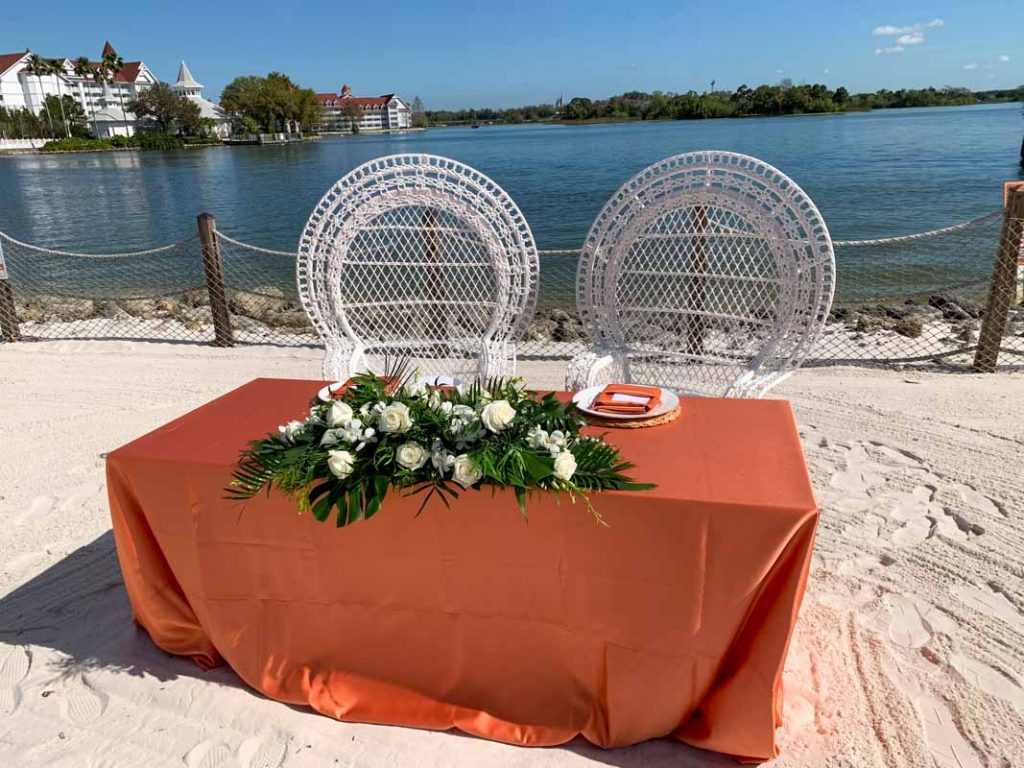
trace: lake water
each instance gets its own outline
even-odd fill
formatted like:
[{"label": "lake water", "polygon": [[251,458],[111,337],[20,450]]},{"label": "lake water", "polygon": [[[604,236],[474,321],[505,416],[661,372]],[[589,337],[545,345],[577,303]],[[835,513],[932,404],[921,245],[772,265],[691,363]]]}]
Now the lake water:
[{"label": "lake water", "polygon": [[227,147],[164,153],[125,152],[0,158],[0,229],[18,239],[58,249],[111,252],[153,247],[195,234],[195,215],[206,210],[216,215],[220,230],[247,242],[278,249],[294,249],[302,226],[316,202],[335,180],[364,161],[395,152],[425,152],[449,156],[479,169],[504,187],[522,208],[541,249],[578,247],[600,207],[622,182],[648,164],[674,154],[697,149],[725,149],[754,155],[776,166],[799,183],[818,204],[835,239],[856,239],[921,231],[962,221],[999,208],[1003,181],[1022,177],[1018,157],[1024,125],[1020,103],[969,107],[896,110],[843,115],[565,126],[555,125],[492,126],[479,129],[437,129],[409,134],[326,138],[320,141],[281,147]]}]

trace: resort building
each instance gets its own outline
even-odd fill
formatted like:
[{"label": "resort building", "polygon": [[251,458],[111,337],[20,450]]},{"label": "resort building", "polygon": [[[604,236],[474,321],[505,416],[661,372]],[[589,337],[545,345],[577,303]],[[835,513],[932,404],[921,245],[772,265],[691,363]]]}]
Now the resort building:
[{"label": "resort building", "polygon": [[[14,54],[0,54],[0,105],[9,109],[26,109],[37,114],[43,111],[43,102],[47,96],[71,96],[78,102],[98,136],[131,135],[135,129],[133,116],[125,114],[122,107],[158,80],[142,61],[125,62],[119,71],[110,73],[111,82],[96,81],[90,72],[76,72],[75,62],[69,58],[57,58],[61,72],[36,75],[30,69],[31,50],[22,53]],[[100,61],[90,61],[90,69],[97,69],[101,64],[102,58],[116,52],[109,40],[104,46]]]},{"label": "resort building", "polygon": [[[406,103],[393,93],[374,97],[354,97],[349,86],[343,85],[340,94],[324,93],[317,94],[317,98],[322,108],[321,129],[326,132],[370,132],[407,129],[411,127],[411,109]],[[360,115],[354,126],[351,117],[353,113]]]},{"label": "resort building", "polygon": [[[26,109],[36,114],[43,112],[43,101],[49,96],[72,96],[83,109],[91,129],[98,138],[133,135],[139,127],[135,116],[124,107],[147,88],[157,83],[158,79],[142,61],[125,62],[117,73],[110,72],[110,82],[95,79],[91,71],[100,68],[103,58],[116,52],[110,42],[105,42],[100,61],[89,61],[89,71],[82,71],[71,58],[59,58],[60,71],[36,76],[30,69],[31,50],[12,54],[0,54],[0,107],[11,109]],[[203,86],[194,79],[186,64],[182,60],[177,81],[170,87],[178,93],[196,102],[200,108],[201,116],[215,121],[215,133],[221,137],[230,135],[232,119],[218,106],[202,97]]]},{"label": "resort building", "polygon": [[176,82],[169,87],[179,95],[194,101],[199,106],[201,118],[214,120],[214,131],[218,137],[224,138],[230,135],[232,131],[232,122],[230,116],[218,105],[205,99],[202,94],[203,86],[195,80],[186,63],[181,61]]}]

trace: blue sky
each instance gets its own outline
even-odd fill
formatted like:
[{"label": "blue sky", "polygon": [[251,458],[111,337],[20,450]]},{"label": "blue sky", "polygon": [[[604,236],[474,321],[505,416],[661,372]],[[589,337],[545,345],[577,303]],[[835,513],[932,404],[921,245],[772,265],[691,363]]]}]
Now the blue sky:
[{"label": "blue sky", "polygon": [[148,8],[147,3],[108,0],[99,4],[80,2],[4,2],[0,14],[0,53],[30,48],[46,56],[97,55],[108,37],[126,60],[142,59],[162,79],[173,80],[182,57],[213,99],[235,75],[282,71],[317,91],[337,91],[344,81],[360,96],[395,91],[407,98],[420,94],[428,108],[501,107],[552,101],[557,95],[602,97],[632,89],[676,91],[707,88],[710,80],[727,89],[790,78],[795,82],[823,82],[855,91],[951,84],[978,89],[1024,85],[1024,0],[890,1],[635,0],[631,2],[531,0],[510,3],[452,0],[276,3],[179,0]]}]

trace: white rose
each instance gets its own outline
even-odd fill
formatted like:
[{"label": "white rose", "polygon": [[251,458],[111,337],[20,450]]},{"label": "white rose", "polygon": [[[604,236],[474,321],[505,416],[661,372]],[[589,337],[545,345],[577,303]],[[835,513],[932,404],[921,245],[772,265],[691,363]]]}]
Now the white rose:
[{"label": "white rose", "polygon": [[548,432],[540,427],[535,425],[530,430],[527,436],[528,443],[532,448],[539,449],[547,449],[550,444],[550,437]]},{"label": "white rose", "polygon": [[328,411],[326,420],[329,427],[336,427],[347,423],[354,418],[354,410],[347,404],[340,401],[334,401]]},{"label": "white rose", "polygon": [[380,413],[378,421],[378,427],[382,432],[395,433],[405,432],[412,427],[412,420],[407,406],[403,403],[396,402],[386,406]]},{"label": "white rose", "polygon": [[400,466],[410,470],[418,470],[426,463],[430,455],[427,449],[418,443],[412,442],[406,442],[397,448],[395,456],[395,460]]},{"label": "white rose", "polygon": [[279,431],[289,443],[294,443],[297,436],[303,432],[305,425],[303,422],[293,420],[279,427]]},{"label": "white rose", "polygon": [[488,403],[483,409],[480,417],[483,424],[489,431],[497,433],[505,429],[510,425],[516,414],[516,411],[507,400],[503,399]]},{"label": "white rose", "polygon": [[331,473],[336,477],[343,480],[352,474],[355,458],[349,451],[341,450],[330,450],[328,453],[328,467]]},{"label": "white rose", "polygon": [[577,462],[574,455],[570,451],[566,450],[557,455],[554,462],[554,473],[556,477],[564,481],[569,481],[574,474],[577,468]]},{"label": "white rose", "polygon": [[464,488],[468,488],[480,480],[483,475],[482,469],[466,454],[462,454],[454,458],[453,471],[453,479]]}]

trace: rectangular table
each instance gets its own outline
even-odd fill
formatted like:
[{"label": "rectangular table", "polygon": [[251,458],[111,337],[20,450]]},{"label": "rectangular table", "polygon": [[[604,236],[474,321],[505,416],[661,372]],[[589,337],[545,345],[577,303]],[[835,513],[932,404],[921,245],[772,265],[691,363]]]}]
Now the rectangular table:
[{"label": "rectangular table", "polygon": [[605,492],[591,497],[609,526],[598,526],[583,505],[537,493],[530,498],[528,523],[520,517],[512,494],[467,490],[449,510],[437,502],[415,517],[421,499],[391,492],[377,516],[340,530],[297,513],[294,501],[276,493],[239,504],[223,497],[239,452],[248,443],[303,413],[322,382],[258,379],[109,454],[107,476],[116,547],[135,619],[165,651],[192,657],[204,669],[225,660],[247,684],[282,702],[304,704],[340,720],[459,730],[516,745],[555,745],[580,735],[606,748],[668,735],[697,746],[757,761],[775,756],[775,728],[781,724],[781,673],[810,563],[817,511],[792,413],[787,402],[686,398],[677,421],[653,428],[608,430],[608,436],[636,466],[629,474],[659,486],[650,492]]}]

